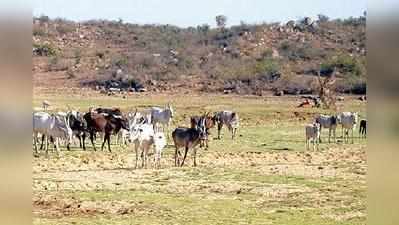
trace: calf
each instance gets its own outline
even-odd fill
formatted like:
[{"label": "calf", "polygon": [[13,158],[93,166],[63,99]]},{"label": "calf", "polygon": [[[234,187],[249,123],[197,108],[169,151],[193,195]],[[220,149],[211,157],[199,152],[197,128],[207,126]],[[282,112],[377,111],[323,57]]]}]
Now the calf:
[{"label": "calf", "polygon": [[141,149],[142,164],[142,168],[147,168],[147,164],[148,154],[149,150],[152,145],[154,146],[154,160],[155,168],[160,168],[161,162],[162,149],[166,146],[166,140],[165,136],[163,132],[155,132],[152,124],[141,123],[143,124],[135,124],[131,129],[129,139],[130,142],[134,143],[135,147],[136,158],[135,169],[138,165],[139,151]]},{"label": "calf", "polygon": [[58,155],[59,153],[59,139],[64,137],[67,141],[67,149],[69,150],[72,139],[72,131],[68,125],[64,117],[57,115],[51,115],[47,113],[43,112],[37,112],[33,114],[33,126],[34,138],[35,150],[37,153],[37,142],[38,134],[41,133],[46,140],[46,154],[48,154],[47,138],[50,137],[54,138],[54,144]]},{"label": "calf", "polygon": [[[196,166],[197,165],[196,160],[196,148],[195,148],[201,141],[205,141],[207,138],[206,128],[205,127],[204,120],[201,121],[203,121],[200,125],[195,128],[190,128],[180,127],[175,129],[172,134],[172,137],[174,141],[175,149],[175,166],[180,166],[182,167],[186,158],[188,150],[193,147],[194,155],[193,153],[194,162],[194,166]],[[184,157],[180,165],[180,161],[181,155],[179,149],[180,148],[184,147],[185,149]]]},{"label": "calf", "polygon": [[367,120],[363,119],[360,121],[359,130],[359,136],[363,138],[366,138],[367,134]]},{"label": "calf", "polygon": [[317,151],[319,148],[319,140],[320,136],[321,126],[319,123],[312,123],[314,124],[309,124],[305,126],[306,138],[306,149],[309,150],[310,141],[312,141],[313,145],[313,150],[315,150],[315,143],[317,146]]},{"label": "calf", "polygon": [[[321,114],[315,118],[315,122],[320,124],[320,134],[322,129],[323,128],[328,128],[329,130],[329,134],[328,141],[330,144],[331,130],[333,133],[334,139],[334,143],[336,140],[336,134],[337,120],[337,116],[333,115],[334,116],[324,115]],[[321,135],[320,135],[319,141],[321,144]]]},{"label": "calf", "polygon": [[96,132],[100,132],[104,133],[104,138],[101,149],[103,150],[104,146],[107,141],[108,147],[109,152],[111,152],[110,141],[112,133],[116,134],[122,129],[129,131],[128,123],[127,119],[120,115],[111,114],[103,113],[98,113],[93,111],[87,113],[83,116],[87,123],[88,131],[90,135],[90,139],[94,149],[96,152],[96,149],[94,141],[94,137]]},{"label": "calf", "polygon": [[232,134],[232,139],[234,139],[239,126],[239,118],[237,113],[236,112],[228,111],[220,111],[222,112],[217,112],[215,115],[215,120],[218,126],[218,139],[220,139],[221,130],[224,124],[225,125],[226,125],[229,130]]}]

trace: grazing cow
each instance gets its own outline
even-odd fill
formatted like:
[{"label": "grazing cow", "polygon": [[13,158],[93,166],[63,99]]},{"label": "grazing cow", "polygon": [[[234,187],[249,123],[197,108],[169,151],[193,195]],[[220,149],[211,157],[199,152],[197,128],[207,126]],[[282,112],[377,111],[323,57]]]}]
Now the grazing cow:
[{"label": "grazing cow", "polygon": [[[207,137],[210,135],[210,129],[214,127],[216,123],[216,117],[214,116],[210,116],[209,113],[207,113],[203,116],[192,116],[190,119],[191,128],[197,128],[201,121],[201,119],[204,119],[205,121],[205,125]],[[209,139],[207,138],[205,142],[206,149],[208,149],[209,141]],[[202,140],[199,147],[203,147],[204,144]]]},{"label": "grazing cow", "polygon": [[[175,166],[180,166],[182,167],[186,158],[188,150],[193,147],[194,155],[193,153],[194,161],[194,166],[196,166],[197,165],[196,160],[196,147],[201,141],[205,141],[207,139],[207,135],[205,125],[205,120],[203,119],[199,121],[199,125],[195,128],[191,128],[181,127],[175,129],[172,134],[172,137],[174,141],[175,149]],[[185,149],[184,157],[181,163],[180,165],[180,162],[181,155],[179,149],[180,148],[181,148],[184,147]]]},{"label": "grazing cow", "polygon": [[317,147],[317,151],[319,148],[319,140],[320,136],[321,126],[319,123],[312,123],[314,124],[309,124],[305,126],[306,138],[306,149],[309,150],[310,141],[312,141],[313,145],[313,150],[315,150],[315,144]]},{"label": "grazing cow", "polygon": [[154,146],[154,160],[155,168],[160,168],[161,162],[162,149],[166,146],[166,140],[165,136],[163,132],[155,132],[152,124],[140,123],[133,126],[130,131],[129,141],[135,144],[134,149],[135,147],[136,159],[135,168],[139,167],[138,166],[139,150],[142,149],[140,154],[142,159],[142,168],[147,168],[147,164],[148,154],[149,150],[152,145]]},{"label": "grazing cow", "polygon": [[69,126],[65,118],[58,115],[51,115],[47,113],[43,112],[35,112],[33,115],[33,126],[34,138],[35,150],[37,153],[37,139],[39,133],[43,135],[43,142],[46,138],[45,144],[46,142],[46,154],[48,154],[47,138],[49,137],[54,139],[54,145],[58,155],[59,153],[59,139],[64,137],[67,141],[67,149],[70,150],[70,144],[72,140],[72,131]]},{"label": "grazing cow", "polygon": [[366,138],[367,134],[367,120],[363,119],[360,121],[359,130],[359,136],[365,138]]},{"label": "grazing cow", "polygon": [[129,130],[128,123],[127,119],[120,115],[111,114],[103,113],[99,113],[92,111],[87,113],[83,116],[87,123],[88,131],[90,135],[90,139],[94,149],[96,152],[96,149],[94,141],[94,137],[96,132],[100,132],[104,133],[104,138],[101,149],[102,151],[106,142],[108,143],[108,149],[111,153],[110,143],[111,135],[112,133],[116,134],[122,129]]},{"label": "grazing cow", "polygon": [[352,135],[352,144],[354,143],[354,139],[353,130],[355,129],[358,122],[358,113],[346,112],[342,112],[337,117],[339,122],[342,126],[342,135],[344,139],[345,142],[349,142],[349,131],[351,131]]},{"label": "grazing cow", "polygon": [[220,139],[221,131],[223,125],[226,125],[229,131],[231,131],[232,135],[232,139],[234,139],[238,128],[239,128],[239,118],[237,113],[236,112],[228,111],[220,111],[222,112],[217,112],[215,115],[215,120],[218,126],[218,139]]},{"label": "grazing cow", "polygon": [[[329,136],[328,141],[330,144],[331,131],[333,132],[334,140],[335,143],[336,141],[336,134],[337,120],[337,116],[333,115],[334,116],[325,115],[321,115],[323,114],[319,115],[315,118],[315,122],[320,124],[320,134],[322,129],[322,128],[326,128],[329,129]],[[320,135],[319,141],[321,144],[321,135]]]},{"label": "grazing cow", "polygon": [[72,111],[67,113],[67,120],[69,123],[69,125],[73,132],[73,135],[77,137],[79,140],[79,147],[82,148],[84,149],[82,150],[86,150],[85,143],[86,134],[87,130],[87,124],[81,113],[76,111]]},{"label": "grazing cow", "polygon": [[[174,116],[174,111],[171,105],[169,103],[164,109],[157,107],[152,107],[150,112],[151,116],[151,121],[154,127],[155,130],[157,126],[160,125],[163,127],[165,133],[166,132],[168,132],[169,128],[170,125]],[[166,127],[166,131],[165,132],[165,127]]]}]

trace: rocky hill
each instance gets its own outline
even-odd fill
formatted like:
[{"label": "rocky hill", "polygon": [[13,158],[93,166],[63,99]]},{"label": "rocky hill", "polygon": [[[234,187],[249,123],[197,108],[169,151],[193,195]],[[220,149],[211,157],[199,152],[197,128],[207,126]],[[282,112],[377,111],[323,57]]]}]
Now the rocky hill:
[{"label": "rocky hill", "polygon": [[366,90],[365,66],[366,44],[366,17],[330,21],[323,15],[316,22],[306,18],[300,21],[291,21],[286,24],[265,24],[251,25],[242,23],[240,26],[211,28],[207,24],[196,27],[181,28],[170,25],[141,25],[125,23],[121,21],[111,21],[97,20],[78,23],[61,19],[50,19],[45,16],[33,19],[33,62],[34,84],[36,88],[56,87],[71,87],[78,88],[87,87],[100,90],[104,93],[111,91],[152,91],[156,92],[177,91],[200,91],[248,94],[261,94],[266,91],[283,92],[289,94],[311,93],[317,91],[317,74],[328,75],[333,71],[338,79],[336,87],[337,91],[364,94]]}]

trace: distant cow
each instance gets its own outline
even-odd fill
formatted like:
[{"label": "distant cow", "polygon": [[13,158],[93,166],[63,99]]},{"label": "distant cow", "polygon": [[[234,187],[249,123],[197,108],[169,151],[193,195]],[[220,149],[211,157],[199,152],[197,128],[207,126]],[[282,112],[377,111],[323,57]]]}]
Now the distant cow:
[{"label": "distant cow", "polygon": [[[196,160],[196,147],[200,142],[205,140],[207,139],[207,135],[205,125],[205,120],[200,120],[200,125],[195,128],[190,128],[180,127],[175,129],[172,134],[172,137],[174,141],[175,149],[175,166],[183,166],[187,155],[188,150],[192,148],[193,150],[194,166],[196,166],[197,165]],[[180,162],[181,155],[179,149],[181,148],[185,148],[184,157],[181,163]]]},{"label": "distant cow", "polygon": [[[151,116],[152,123],[154,127],[155,130],[157,126],[160,125],[164,128],[164,132],[167,132],[168,132],[169,128],[170,125],[174,116],[174,112],[173,108],[170,104],[166,104],[168,105],[164,108],[154,107],[152,107],[150,112]],[[165,130],[166,127],[166,131]]]},{"label": "distant cow", "polygon": [[[321,132],[322,128],[326,128],[329,129],[329,134],[328,141],[330,144],[331,131],[333,132],[334,140],[335,143],[336,139],[336,134],[337,120],[337,116],[333,115],[332,116],[326,115],[321,115],[323,114],[319,115],[315,118],[315,122],[320,124],[320,134]],[[319,140],[320,143],[321,141],[321,135],[320,135]]]},{"label": "distant cow", "polygon": [[237,113],[236,112],[228,111],[220,111],[215,114],[215,120],[218,126],[218,139],[220,139],[221,131],[223,125],[226,125],[229,131],[231,131],[232,135],[232,139],[234,139],[237,131],[239,127],[239,118]]},{"label": "distant cow", "polygon": [[103,150],[104,146],[107,141],[108,145],[108,149],[111,153],[110,141],[112,133],[117,134],[122,128],[129,131],[128,123],[127,119],[120,115],[104,113],[98,113],[93,111],[87,113],[83,116],[87,123],[88,131],[90,135],[90,139],[94,149],[96,151],[94,140],[95,134],[96,132],[100,132],[104,133],[104,138],[101,149]]},{"label": "distant cow", "polygon": [[345,142],[349,142],[349,131],[351,131],[352,135],[352,145],[354,142],[353,130],[355,129],[358,122],[358,113],[347,112],[343,112],[338,115],[338,120],[339,122],[342,126],[342,134]]},{"label": "distant cow", "polygon": [[[209,113],[204,114],[206,115],[200,116],[193,116],[190,118],[190,122],[191,128],[197,128],[199,125],[201,121],[201,119],[204,119],[206,132],[208,138],[210,134],[210,129],[214,127],[216,123],[216,117],[214,116],[210,116]],[[207,138],[205,142],[206,150],[208,147],[209,143],[209,139]],[[201,140],[200,146],[202,147],[204,144]]]},{"label": "distant cow", "polygon": [[366,138],[367,134],[367,120],[363,119],[360,121],[359,130],[359,136],[365,138]]},{"label": "distant cow", "polygon": [[315,150],[315,146],[316,144],[318,150],[319,148],[320,128],[320,124],[318,123],[312,123],[314,124],[309,124],[305,126],[306,138],[306,149],[309,150],[310,141],[312,141],[313,145],[313,150]]},{"label": "distant cow", "polygon": [[46,154],[48,154],[47,138],[52,137],[54,140],[54,144],[57,152],[59,155],[59,138],[63,138],[67,140],[67,148],[69,151],[69,146],[72,140],[72,131],[69,127],[67,122],[65,118],[61,116],[57,115],[51,115],[47,113],[43,112],[35,112],[33,115],[33,126],[34,138],[35,150],[37,153],[37,139],[39,133],[43,135],[43,139],[46,138]]}]

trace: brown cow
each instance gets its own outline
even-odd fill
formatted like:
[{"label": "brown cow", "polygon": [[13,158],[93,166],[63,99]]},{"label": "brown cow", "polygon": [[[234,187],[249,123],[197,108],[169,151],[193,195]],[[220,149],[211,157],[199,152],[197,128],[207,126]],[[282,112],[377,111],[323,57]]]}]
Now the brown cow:
[{"label": "brown cow", "polygon": [[110,143],[111,133],[117,134],[122,128],[128,130],[129,130],[128,121],[127,119],[120,115],[111,114],[105,113],[97,113],[96,111],[92,111],[85,114],[84,117],[87,123],[87,128],[90,135],[90,139],[94,149],[96,151],[94,140],[96,132],[100,132],[104,133],[104,139],[102,145],[101,150],[103,150],[106,140],[108,143],[108,149],[111,153]]},{"label": "brown cow", "polygon": [[[197,128],[202,117],[203,119],[204,117],[205,121],[206,134],[207,138],[210,134],[210,132],[209,130],[215,126],[216,122],[216,117],[214,116],[210,116],[209,113],[207,113],[203,116],[192,116],[190,119],[191,128]],[[205,141],[205,146],[207,150],[208,147],[208,137]],[[200,147],[203,147],[204,145],[204,141],[203,139],[200,143]]]}]

